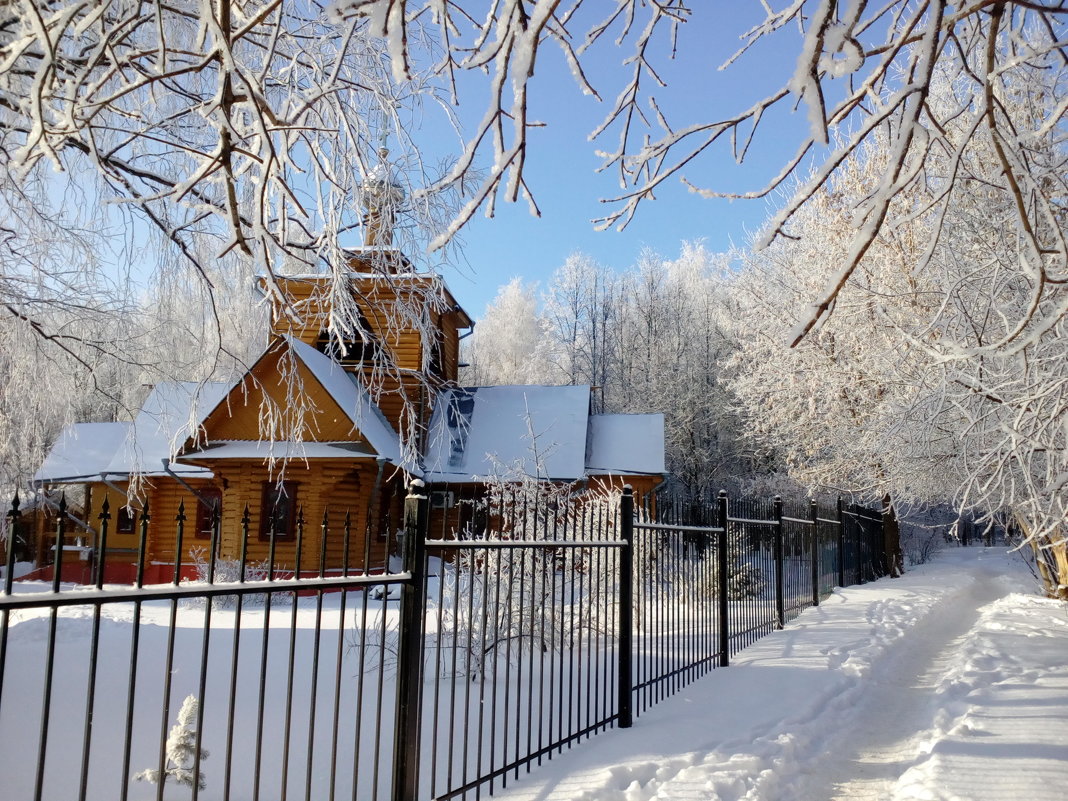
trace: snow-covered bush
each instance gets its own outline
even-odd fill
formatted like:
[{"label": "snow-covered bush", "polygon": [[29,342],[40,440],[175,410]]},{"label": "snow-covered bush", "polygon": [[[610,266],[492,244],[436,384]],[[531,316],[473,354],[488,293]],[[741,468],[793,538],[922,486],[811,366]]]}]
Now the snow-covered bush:
[{"label": "snow-covered bush", "polygon": [[164,784],[169,777],[179,784],[191,787],[196,786],[201,790],[205,789],[206,781],[203,775],[198,769],[198,762],[207,759],[210,753],[205,749],[199,749],[199,755],[196,747],[197,733],[197,720],[199,704],[195,695],[189,695],[185,699],[178,714],[176,723],[170,730],[166,743],[166,760],[162,773],[158,768],[145,770],[136,774],[134,778],[138,781],[144,781],[155,784]]},{"label": "snow-covered bush", "polygon": [[908,565],[913,566],[927,563],[943,548],[946,540],[945,528],[941,526],[933,527],[906,524],[901,526],[902,536],[901,547]]},{"label": "snow-covered bush", "polygon": [[439,675],[486,675],[495,665],[522,659],[524,654],[563,650],[572,647],[584,631],[607,631],[613,626],[616,573],[615,558],[602,549],[574,547],[573,543],[615,538],[619,491],[585,489],[578,485],[563,485],[525,476],[489,482],[485,496],[476,501],[476,518],[485,517],[487,529],[454,531],[456,538],[536,542],[559,540],[561,547],[457,548],[453,558],[443,562],[438,595],[429,600],[437,607],[438,633],[426,651],[437,659]]},{"label": "snow-covered bush", "polygon": [[[714,602],[718,596],[720,583],[715,538],[699,542],[665,533],[654,536],[636,536],[635,541],[635,562],[638,573],[636,592],[638,596],[646,593],[652,597],[670,596],[685,604]],[[751,559],[746,552],[740,526],[732,523],[728,541],[728,558],[727,593],[729,600],[741,600],[758,597],[764,592],[766,581],[763,571]],[[644,514],[639,519],[646,523],[656,523]],[[665,565],[657,567],[662,560]]]},{"label": "snow-covered bush", "polygon": [[[216,559],[213,574],[209,556],[206,548],[194,548],[189,552],[197,575],[194,579],[184,581],[183,584],[209,584],[212,580],[215,584],[236,583],[242,579],[241,562],[235,559]],[[262,561],[246,562],[244,569],[244,581],[263,581],[268,578],[270,565],[266,559]],[[229,609],[235,607],[239,595],[216,595],[212,599],[212,609]],[[267,593],[250,593],[243,596],[242,607],[263,606],[266,600]],[[291,595],[287,593],[273,593],[271,599],[272,605],[291,602]],[[199,608],[204,606],[205,597],[193,597],[185,600],[187,606]]]},{"label": "snow-covered bush", "polygon": [[746,558],[739,542],[735,540],[728,543],[728,562],[727,595],[730,600],[744,600],[761,597],[768,583],[762,570]]}]

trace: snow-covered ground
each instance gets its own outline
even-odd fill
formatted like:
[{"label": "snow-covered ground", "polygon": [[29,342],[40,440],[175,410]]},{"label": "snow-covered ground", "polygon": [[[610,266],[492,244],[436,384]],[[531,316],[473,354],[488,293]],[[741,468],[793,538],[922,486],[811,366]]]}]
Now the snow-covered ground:
[{"label": "snow-covered ground", "polygon": [[640,716],[632,729],[600,735],[524,776],[497,797],[511,801],[643,801],[647,799],[758,801],[890,799],[894,801],[1037,801],[1063,798],[1068,780],[1068,606],[1032,595],[1035,583],[1019,558],[999,549],[950,549],[902,578],[839,590],[819,607],[806,611],[783,631],[767,637],[740,653],[729,668],[718,670]]},{"label": "snow-covered ground", "polygon": [[[641,801],[648,799],[819,801],[851,799],[1006,801],[1060,799],[1068,778],[1068,606],[1026,594],[1036,584],[1019,559],[1000,550],[953,549],[903,578],[844,589],[735,657],[732,663],[641,714],[632,729],[599,734],[524,775],[498,795],[507,801]],[[328,594],[320,617],[315,598],[276,608],[267,622],[263,606],[247,608],[238,622],[233,609],[214,611],[209,649],[204,649],[204,608],[179,605],[175,613],[174,663],[165,670],[172,605],[164,601],[107,605],[99,622],[86,607],[68,607],[59,618],[42,798],[76,798],[85,727],[85,699],[92,630],[99,624],[100,640],[87,800],[114,801],[126,777],[157,764],[159,743],[188,694],[200,694],[204,716],[206,801],[222,798],[228,761],[233,765],[231,788],[239,798],[259,774],[262,798],[274,797],[286,777],[290,797],[353,797],[353,771],[360,775],[355,797],[368,798],[375,783],[386,798],[392,731],[393,677],[376,669],[391,649],[373,635],[361,650],[356,631],[381,632],[379,621],[394,622],[396,605],[371,600],[365,617],[358,593],[341,609],[339,594]],[[48,615],[44,609],[13,612],[0,714],[0,801],[32,798],[37,771]],[[477,758],[477,739],[446,721],[441,731],[450,763]],[[134,615],[140,618],[137,679],[127,774],[123,770]],[[130,799],[155,798],[155,787],[132,781]],[[462,704],[480,709],[480,695],[465,683]],[[431,700],[452,685],[427,683],[424,691]],[[18,592],[45,592],[48,584],[18,583]],[[161,694],[169,675],[170,709],[164,715]],[[168,787],[167,797],[186,798],[184,788]],[[204,658],[208,666],[203,691],[198,688]],[[362,744],[354,745],[358,717]]]}]

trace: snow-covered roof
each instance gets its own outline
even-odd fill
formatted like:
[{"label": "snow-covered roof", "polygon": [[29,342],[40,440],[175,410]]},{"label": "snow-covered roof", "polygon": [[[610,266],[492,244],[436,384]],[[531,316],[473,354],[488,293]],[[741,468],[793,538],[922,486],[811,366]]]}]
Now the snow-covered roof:
[{"label": "snow-covered roof", "polygon": [[491,477],[513,478],[522,475],[560,480],[577,480],[585,475],[585,458],[590,386],[493,386],[447,390],[439,397],[430,425],[424,479],[437,482],[463,482]]},{"label": "snow-covered roof", "polygon": [[[114,475],[125,475],[136,473],[149,476],[166,474],[162,462],[172,459],[176,450],[194,433],[209,411],[215,407],[230,387],[226,383],[166,382],[155,385],[129,429],[124,440],[103,472]],[[211,473],[205,469],[175,462],[169,466],[172,471],[184,477],[210,477]]]},{"label": "snow-covered roof", "polygon": [[[467,312],[455,301],[456,297],[443,276],[435,272],[418,272],[411,268],[410,261],[401,253],[391,246],[371,246],[350,249],[349,254],[357,257],[378,254],[398,254],[407,268],[403,271],[385,273],[373,271],[348,270],[343,274],[352,279],[381,279],[386,278],[400,282],[406,280],[429,281],[445,293],[454,304],[453,310],[462,315],[466,321],[463,327],[471,326],[471,319]],[[280,274],[275,277],[281,281],[308,282],[324,282],[332,278],[334,274],[330,272],[308,272],[306,273]],[[267,276],[261,273],[256,277],[265,281]]]},{"label": "snow-covered roof", "polygon": [[[659,474],[664,472],[663,415],[589,415],[590,390],[589,386],[494,386],[450,389],[441,393],[431,420],[422,476],[428,481],[461,483],[497,477],[508,480],[523,476],[574,481],[588,474]],[[65,429],[34,479],[43,482],[65,482],[133,474],[164,475],[163,464],[225,398],[229,385],[175,382],[156,384],[133,423],[81,423]],[[399,437],[357,377],[312,347],[288,336],[287,344],[371,446],[348,442],[277,442],[228,440],[213,442],[185,453],[186,460],[260,459],[383,458],[402,467]],[[170,462],[169,470],[184,477],[211,477],[209,469],[179,460]]]},{"label": "snow-covered roof", "polygon": [[75,423],[67,426],[60,434],[34,478],[34,482],[63,483],[99,477],[105,471],[122,444],[132,424],[128,422],[104,422],[100,423]]},{"label": "snow-covered roof", "polygon": [[201,461],[217,459],[264,459],[291,460],[338,458],[373,458],[377,455],[368,448],[359,443],[347,442],[270,442],[258,440],[228,440],[213,442],[201,448],[188,451],[181,457]]},{"label": "snow-covered roof", "polygon": [[368,441],[378,455],[395,464],[400,464],[400,448],[398,435],[355,375],[349,372],[330,358],[309,345],[290,337],[285,337],[295,354],[312,373],[330,396],[347,415],[352,423]]},{"label": "snow-covered roof", "polygon": [[586,467],[590,473],[622,475],[631,474],[661,474],[665,473],[664,448],[664,418],[662,414],[603,414],[591,416],[589,420],[589,443]]}]

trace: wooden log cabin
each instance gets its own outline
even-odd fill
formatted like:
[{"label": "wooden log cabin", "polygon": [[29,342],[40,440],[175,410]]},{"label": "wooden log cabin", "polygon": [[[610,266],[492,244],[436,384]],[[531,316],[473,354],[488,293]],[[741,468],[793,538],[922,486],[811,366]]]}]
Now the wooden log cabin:
[{"label": "wooden log cabin", "polygon": [[[244,375],[231,384],[166,383],[154,386],[135,420],[125,423],[81,423],[64,430],[36,477],[36,484],[51,491],[64,488],[82,497],[81,514],[67,528],[67,541],[98,545],[105,499],[109,508],[105,566],[107,581],[132,582],[140,540],[140,517],[147,507],[146,583],[194,577],[211,544],[212,508],[221,510],[217,558],[236,561],[244,551],[250,563],[267,559],[273,542],[275,567],[283,573],[376,569],[393,547],[407,485],[416,477],[430,485],[432,531],[449,536],[473,525],[477,503],[489,484],[532,478],[583,487],[633,485],[639,496],[653,491],[664,471],[662,415],[591,415],[590,387],[459,387],[459,334],[473,324],[439,276],[414,271],[404,255],[386,245],[351,251],[345,292],[334,296],[329,275],[307,274],[260,280],[272,308],[272,341]],[[64,578],[84,580],[86,566],[65,557]],[[51,578],[49,546],[32,578]],[[179,546],[178,509],[184,512]]]}]

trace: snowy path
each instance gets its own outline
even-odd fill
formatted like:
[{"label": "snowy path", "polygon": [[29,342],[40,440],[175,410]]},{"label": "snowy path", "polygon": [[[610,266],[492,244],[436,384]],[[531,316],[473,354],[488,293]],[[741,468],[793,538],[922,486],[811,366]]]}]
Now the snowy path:
[{"label": "snowy path", "polygon": [[957,595],[937,613],[910,630],[897,650],[872,680],[862,703],[854,708],[843,732],[835,737],[835,743],[812,768],[815,778],[801,793],[800,797],[838,801],[881,801],[890,797],[901,775],[916,761],[938,720],[940,708],[939,690],[950,674],[972,628],[979,619],[981,608],[1007,594],[994,575],[977,575],[975,583]]},{"label": "snowy path", "polygon": [[1068,775],[1068,606],[1026,594],[1035,586],[1016,556],[979,549],[951,549],[935,564],[916,568],[903,578],[843,589],[778,632],[745,649],[726,670],[717,670],[641,716],[632,729],[598,736],[534,771],[500,794],[500,801],[864,801],[1061,801]]}]

